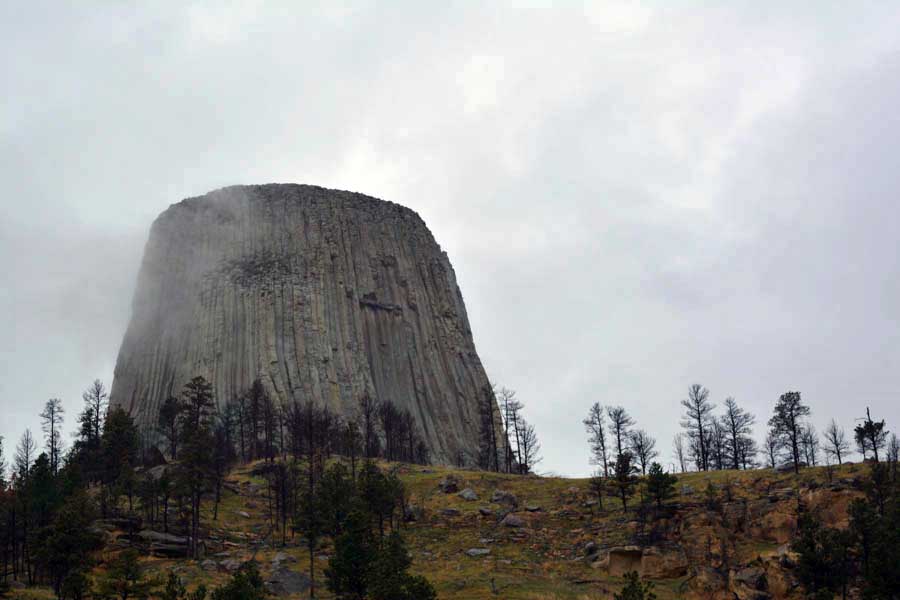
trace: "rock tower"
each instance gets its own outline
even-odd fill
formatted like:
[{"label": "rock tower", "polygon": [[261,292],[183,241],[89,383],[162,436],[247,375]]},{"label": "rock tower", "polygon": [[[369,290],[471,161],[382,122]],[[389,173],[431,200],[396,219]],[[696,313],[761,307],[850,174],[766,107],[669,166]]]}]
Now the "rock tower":
[{"label": "rock tower", "polygon": [[119,352],[110,401],[127,409],[141,426],[154,427],[161,403],[197,374],[210,380],[220,405],[246,390],[259,377],[275,400],[284,403],[312,399],[347,417],[356,414],[359,398],[365,393],[411,411],[434,462],[452,463],[461,452],[473,459],[478,447],[479,401],[489,381],[476,352],[464,303],[451,264],[420,217],[411,209],[364,195],[304,185],[276,184],[229,187],[172,205],[153,223],[138,278],[132,317]]}]

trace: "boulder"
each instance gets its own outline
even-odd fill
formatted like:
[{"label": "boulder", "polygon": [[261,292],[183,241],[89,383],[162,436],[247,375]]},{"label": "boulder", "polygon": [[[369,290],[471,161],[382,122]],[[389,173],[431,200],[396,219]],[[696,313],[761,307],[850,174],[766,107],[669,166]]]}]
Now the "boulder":
[{"label": "boulder", "polygon": [[643,549],[639,571],[642,576],[651,579],[667,579],[681,577],[687,574],[688,568],[688,560],[684,551],[679,545],[670,547],[648,547]]},{"label": "boulder", "polygon": [[243,563],[242,561],[235,559],[228,559],[222,561],[218,563],[219,569],[231,573],[235,572],[239,570]]},{"label": "boulder", "polygon": [[484,548],[470,548],[464,552],[469,556],[474,558],[478,557],[482,557],[490,554],[490,549]]},{"label": "boulder", "polygon": [[207,559],[200,563],[201,569],[205,571],[213,571],[217,570],[218,566],[215,560]]},{"label": "boulder", "polygon": [[276,553],[273,557],[271,561],[273,564],[288,563],[297,563],[297,558],[289,554],[280,551]]},{"label": "boulder", "polygon": [[311,584],[310,578],[306,575],[300,572],[291,570],[283,566],[281,566],[273,570],[272,574],[268,577],[265,583],[265,587],[268,592],[278,597],[297,596],[306,592],[310,588]]},{"label": "boulder", "polygon": [[520,528],[525,527],[526,524],[524,520],[513,513],[508,513],[502,520],[500,524],[507,527],[516,528]]},{"label": "boulder", "polygon": [[699,598],[706,600],[733,600],[734,596],[728,592],[725,578],[719,571],[711,567],[705,566],[701,566],[696,569],[688,584],[691,591]]},{"label": "boulder", "polygon": [[250,514],[245,511],[241,511],[239,510],[234,513],[246,519],[250,519]]},{"label": "boulder", "polygon": [[539,512],[543,509],[539,506],[535,505],[526,505],[525,510],[528,512]]},{"label": "boulder", "polygon": [[764,569],[760,567],[745,567],[745,568],[730,571],[729,578],[729,583],[730,591],[736,596],[738,600],[765,600],[772,597],[767,590],[767,582],[766,573]]},{"label": "boulder", "polygon": [[467,501],[475,501],[479,499],[479,498],[476,492],[470,488],[467,488],[458,493],[459,497]]},{"label": "boulder", "polygon": [[455,508],[445,508],[441,510],[441,514],[446,517],[457,517],[461,515],[461,511]]},{"label": "boulder", "polygon": [[515,495],[510,492],[501,490],[496,490],[492,493],[491,502],[505,505],[514,508],[518,507],[518,501]]},{"label": "boulder", "polygon": [[639,546],[622,546],[618,547],[610,548],[605,557],[600,560],[602,567],[604,562],[609,575],[615,577],[620,577],[631,571],[641,572],[642,550]]},{"label": "boulder", "polygon": [[171,558],[186,558],[188,555],[188,545],[153,543],[149,545],[149,552],[153,555]]},{"label": "boulder", "polygon": [[424,510],[421,506],[413,505],[407,505],[404,509],[404,519],[408,522],[413,522],[420,521],[424,516]]},{"label": "boulder", "polygon": [[493,516],[494,512],[490,508],[484,507],[480,507],[478,510],[481,515],[486,517]]},{"label": "boulder", "polygon": [[187,537],[182,537],[171,534],[164,533],[151,530],[142,530],[137,534],[140,539],[145,542],[154,543],[174,545],[187,545],[188,541]]},{"label": "boulder", "polygon": [[438,487],[442,493],[448,494],[455,493],[459,491],[459,479],[454,475],[451,474],[446,476],[438,483]]}]

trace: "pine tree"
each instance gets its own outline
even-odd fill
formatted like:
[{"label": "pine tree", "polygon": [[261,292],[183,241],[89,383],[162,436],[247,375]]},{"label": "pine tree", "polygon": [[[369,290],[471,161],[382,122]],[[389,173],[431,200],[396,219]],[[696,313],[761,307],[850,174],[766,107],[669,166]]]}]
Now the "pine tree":
[{"label": "pine tree", "polygon": [[127,549],[109,563],[105,574],[98,584],[99,593],[101,597],[116,597],[122,600],[141,600],[148,597],[153,587],[153,582],[146,579],[142,566],[138,559],[138,551],[131,549]]},{"label": "pine tree", "polygon": [[652,591],[654,586],[652,582],[642,583],[638,574],[635,570],[625,574],[626,584],[619,594],[614,594],[614,600],[654,600],[658,597]]},{"label": "pine tree", "polygon": [[635,475],[637,470],[632,463],[633,458],[629,451],[625,451],[618,456],[615,464],[614,473],[612,484],[616,489],[623,506],[623,510],[627,512],[627,499],[633,494],[636,483],[636,479]]},{"label": "pine tree", "polygon": [[799,473],[801,458],[800,454],[801,438],[803,427],[802,419],[810,414],[810,408],[802,403],[800,392],[787,392],[781,396],[776,404],[774,414],[769,421],[771,432],[774,438],[780,440],[782,445],[790,450],[795,473]]},{"label": "pine tree", "polygon": [[879,462],[879,456],[878,451],[884,447],[886,440],[886,435],[888,432],[885,428],[885,420],[876,422],[871,419],[870,413],[867,406],[866,413],[866,418],[863,423],[855,427],[855,437],[862,450],[865,459],[865,451],[870,450],[873,454],[875,462]]},{"label": "pine tree", "polygon": [[170,457],[173,461],[177,459],[177,455],[179,436],[179,423],[184,407],[177,397],[169,396],[160,407],[158,422],[158,431],[166,441]]},{"label": "pine tree", "polygon": [[343,532],[335,539],[334,550],[330,558],[325,573],[327,587],[338,599],[357,599],[366,597],[369,579],[369,566],[373,559],[377,545],[372,535],[368,517],[360,506],[349,513],[343,527]]},{"label": "pine tree", "polygon": [[658,509],[661,508],[664,502],[674,496],[675,492],[675,486],[677,482],[677,477],[665,472],[659,463],[653,462],[650,467],[646,483],[648,495],[656,502]]},{"label": "pine tree", "polygon": [[372,600],[434,600],[438,597],[429,582],[422,577],[412,575],[408,573],[411,562],[404,540],[398,532],[393,531],[378,551],[374,560],[369,567],[370,574],[368,578],[368,597]]},{"label": "pine tree", "polygon": [[182,395],[184,407],[182,456],[178,471],[178,486],[190,503],[190,550],[195,559],[199,556],[200,509],[203,496],[214,473],[214,454],[209,450],[215,445],[209,420],[214,404],[211,385],[202,377],[195,377],[185,385]]}]

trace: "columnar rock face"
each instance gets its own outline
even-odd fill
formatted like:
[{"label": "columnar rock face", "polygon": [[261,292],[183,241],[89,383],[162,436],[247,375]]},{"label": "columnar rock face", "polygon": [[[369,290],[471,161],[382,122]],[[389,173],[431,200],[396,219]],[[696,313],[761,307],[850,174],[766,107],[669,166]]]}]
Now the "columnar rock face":
[{"label": "columnar rock face", "polygon": [[346,416],[353,415],[364,392],[411,411],[435,462],[453,462],[461,451],[471,457],[476,453],[479,424],[478,402],[489,382],[476,352],[463,300],[451,264],[419,216],[405,207],[354,193],[301,185],[234,186],[174,204],[153,223],[139,275],[131,321],[119,353],[110,403],[126,408],[142,426],[155,426],[160,404],[198,374],[212,382],[219,405],[245,391],[259,377],[272,395],[282,403],[312,399]]}]

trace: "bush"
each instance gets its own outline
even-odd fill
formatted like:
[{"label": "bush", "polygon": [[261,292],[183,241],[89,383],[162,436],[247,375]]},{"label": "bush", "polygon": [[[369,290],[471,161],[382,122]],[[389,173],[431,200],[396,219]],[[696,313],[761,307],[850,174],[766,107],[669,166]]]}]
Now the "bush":
[{"label": "bush", "polygon": [[626,583],[619,594],[614,594],[614,600],[655,600],[656,596],[652,591],[654,583],[650,582],[642,583],[637,572],[631,571],[625,575]]},{"label": "bush", "polygon": [[266,596],[263,580],[257,565],[253,560],[243,564],[228,583],[213,590],[212,595],[212,600],[263,600]]}]

